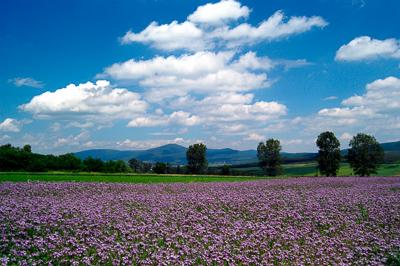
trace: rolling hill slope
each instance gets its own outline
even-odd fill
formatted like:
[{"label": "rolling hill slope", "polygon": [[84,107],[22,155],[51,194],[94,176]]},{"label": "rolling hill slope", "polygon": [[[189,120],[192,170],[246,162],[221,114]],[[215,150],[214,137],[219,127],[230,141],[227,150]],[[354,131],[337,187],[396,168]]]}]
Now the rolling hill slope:
[{"label": "rolling hill slope", "polygon": [[[98,149],[86,150],[75,153],[76,156],[82,159],[86,158],[90,156],[94,158],[99,158],[103,160],[122,160],[127,161],[132,158],[135,158],[143,161],[154,162],[160,161],[161,162],[166,162],[176,164],[186,164],[186,152],[187,148],[176,144],[168,144],[160,147],[144,150],[134,150],[126,151],[107,149]],[[207,158],[210,164],[237,164],[250,163],[256,161],[257,159],[255,150],[247,150],[241,151],[228,148],[223,149],[207,149]],[[282,153],[283,157],[289,160],[302,161],[315,158],[316,154],[312,153]]]},{"label": "rolling hill slope", "polygon": [[[150,162],[166,162],[176,164],[186,164],[186,152],[187,148],[176,144],[169,144],[146,150],[132,150],[126,151],[107,149],[98,149],[86,150],[75,153],[76,156],[83,159],[89,156],[95,158],[99,158],[103,160],[122,160],[127,161],[132,158]],[[210,164],[242,164],[253,163],[257,161],[256,152],[255,150],[247,150],[241,151],[228,148],[223,149],[207,149],[207,158]],[[396,142],[384,143],[381,145],[385,151],[386,160],[392,162],[396,162],[400,160],[400,141]],[[304,162],[314,160],[318,154],[314,153],[289,153],[283,152],[282,155],[284,162],[288,163],[295,162]],[[347,155],[347,150],[342,150],[343,155]]]}]

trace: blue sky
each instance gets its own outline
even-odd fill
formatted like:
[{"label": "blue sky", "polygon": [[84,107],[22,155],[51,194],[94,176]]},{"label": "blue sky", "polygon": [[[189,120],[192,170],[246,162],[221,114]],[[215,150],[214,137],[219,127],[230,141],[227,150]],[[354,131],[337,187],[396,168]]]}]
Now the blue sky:
[{"label": "blue sky", "polygon": [[177,143],[185,146],[201,141],[214,148],[230,147],[240,149],[255,148],[259,141],[272,137],[280,139],[286,151],[315,151],[315,138],[322,131],[333,130],[346,148],[350,137],[359,132],[374,134],[380,142],[399,140],[400,126],[400,1],[356,0],[323,0],[297,1],[282,0],[270,1],[173,1],[169,0],[145,1],[6,1],[0,2],[0,143],[31,144],[35,152],[60,153],[94,148],[143,149],[169,143]]}]

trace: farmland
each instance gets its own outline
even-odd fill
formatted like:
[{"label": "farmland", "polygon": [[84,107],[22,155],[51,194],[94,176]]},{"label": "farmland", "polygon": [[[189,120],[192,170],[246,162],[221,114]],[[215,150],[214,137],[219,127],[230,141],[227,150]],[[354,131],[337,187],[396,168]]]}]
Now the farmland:
[{"label": "farmland", "polygon": [[224,182],[247,181],[260,179],[260,177],[243,176],[235,177],[228,176],[184,175],[166,175],[144,174],[116,174],[94,173],[79,173],[57,172],[39,173],[17,172],[6,172],[4,173],[0,173],[0,182],[10,181],[13,182],[39,181],[52,182],[95,182],[118,183],[178,183],[205,182]]},{"label": "farmland", "polygon": [[236,264],[308,264],[312,265],[343,264],[381,264],[399,259],[400,233],[400,177],[381,177],[361,178],[357,177],[315,178],[296,178],[234,182],[156,184],[64,182],[0,182],[0,229],[2,236],[0,240],[0,258],[4,264],[107,264],[152,265],[161,261],[170,265],[185,264],[209,265]]},{"label": "farmland", "polygon": [[[316,176],[317,163],[312,161],[311,162],[307,162],[284,164],[282,165],[283,171],[283,176],[289,177],[292,176]],[[387,163],[380,165],[375,176],[400,176],[400,163]],[[233,165],[232,171],[238,174],[264,175],[264,174],[261,168],[257,166],[239,168]],[[341,163],[340,167],[337,174],[339,176],[349,176],[353,175],[353,171],[348,163]]]},{"label": "farmland", "polygon": [[[104,173],[87,173],[57,172],[34,173],[32,172],[0,172],[0,182],[4,182],[8,181],[15,182],[38,181],[51,182],[89,182],[144,183],[173,183],[210,182],[233,182],[248,181],[272,178],[262,176],[264,173],[261,168],[257,167],[236,168],[233,165],[232,171],[236,176],[201,175],[168,175],[145,174],[123,173],[110,174]],[[308,162],[306,163],[292,163],[283,165],[283,175],[274,178],[286,178],[300,176],[316,176],[316,162]],[[400,176],[400,164],[383,164],[378,169],[377,176]],[[352,176],[352,170],[348,164],[343,163],[338,172],[338,176]]]}]

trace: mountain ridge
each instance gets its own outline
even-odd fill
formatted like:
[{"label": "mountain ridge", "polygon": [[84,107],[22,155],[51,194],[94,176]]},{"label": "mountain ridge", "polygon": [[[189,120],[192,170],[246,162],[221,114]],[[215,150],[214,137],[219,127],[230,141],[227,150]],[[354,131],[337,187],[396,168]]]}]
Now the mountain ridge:
[{"label": "mountain ridge", "polygon": [[[132,158],[135,158],[143,161],[154,162],[158,161],[163,162],[177,164],[186,164],[186,152],[187,148],[177,144],[168,144],[145,150],[126,150],[104,149],[95,149],[85,150],[74,153],[79,158],[84,159],[90,156],[94,158],[98,158],[104,160],[122,160],[127,161]],[[224,148],[220,149],[207,149],[207,158],[210,164],[237,164],[250,163],[257,160],[256,154],[256,150],[237,150],[229,148]],[[314,160],[318,153],[308,152],[290,153],[286,152],[282,152],[283,159],[287,162],[297,162]],[[380,144],[385,151],[387,159],[391,161],[399,160],[400,156],[400,141],[384,143]],[[343,155],[347,154],[347,148],[341,151]]]}]

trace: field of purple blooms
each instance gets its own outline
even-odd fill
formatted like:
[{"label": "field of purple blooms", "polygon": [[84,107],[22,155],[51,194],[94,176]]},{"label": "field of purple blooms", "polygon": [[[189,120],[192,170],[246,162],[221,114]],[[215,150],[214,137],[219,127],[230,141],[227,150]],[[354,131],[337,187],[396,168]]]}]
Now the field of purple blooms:
[{"label": "field of purple blooms", "polygon": [[153,264],[176,265],[196,264],[201,265],[283,265],[308,265],[351,264],[359,265],[384,264],[388,259],[394,262],[398,257],[400,245],[400,178],[366,178],[346,177],[342,178],[298,178],[229,183],[152,184],[154,185],[95,183],[0,183],[0,262],[4,265],[16,264],[27,265],[59,264],[92,265],[149,265]]}]

